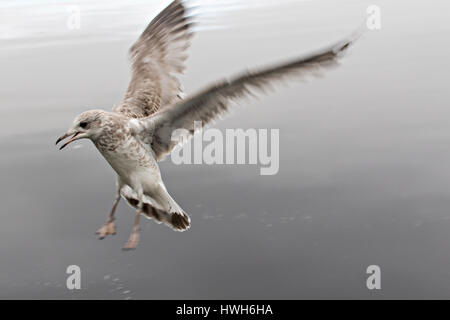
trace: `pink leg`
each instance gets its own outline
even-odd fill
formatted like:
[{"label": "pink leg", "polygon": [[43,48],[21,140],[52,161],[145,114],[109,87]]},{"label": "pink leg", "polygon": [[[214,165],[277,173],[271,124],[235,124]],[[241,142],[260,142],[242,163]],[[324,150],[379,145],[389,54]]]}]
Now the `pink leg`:
[{"label": "pink leg", "polygon": [[105,238],[106,236],[111,235],[115,235],[116,233],[115,216],[115,212],[119,203],[121,198],[120,194],[121,186],[119,182],[118,188],[118,192],[114,203],[111,211],[107,220],[105,224],[97,230],[96,234],[98,234],[100,240]]},{"label": "pink leg", "polygon": [[137,212],[132,232],[128,240],[123,249],[124,250],[132,250],[136,249],[139,243],[140,237],[140,226],[139,228],[140,218],[141,214],[143,214],[143,203],[142,198],[143,196],[141,191],[139,194],[139,203]]},{"label": "pink leg", "polygon": [[136,215],[135,220],[134,227],[133,225],[133,230],[129,238],[123,249],[126,250],[132,250],[136,249],[139,243],[140,236],[139,229],[140,231],[139,225],[141,213],[139,211]]}]

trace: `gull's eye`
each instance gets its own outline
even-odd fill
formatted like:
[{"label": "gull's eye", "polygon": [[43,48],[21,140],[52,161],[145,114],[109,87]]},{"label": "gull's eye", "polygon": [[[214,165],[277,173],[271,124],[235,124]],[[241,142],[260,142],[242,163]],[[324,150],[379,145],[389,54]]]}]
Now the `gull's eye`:
[{"label": "gull's eye", "polygon": [[84,129],[85,128],[87,127],[88,123],[86,122],[81,122],[79,125],[80,127]]}]

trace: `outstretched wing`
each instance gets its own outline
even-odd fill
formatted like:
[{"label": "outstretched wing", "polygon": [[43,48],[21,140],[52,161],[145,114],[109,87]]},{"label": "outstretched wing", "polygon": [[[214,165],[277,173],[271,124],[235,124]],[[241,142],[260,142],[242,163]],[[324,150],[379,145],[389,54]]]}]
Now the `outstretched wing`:
[{"label": "outstretched wing", "polygon": [[190,46],[190,41],[192,37],[190,17],[186,16],[186,9],[181,0],[175,0],[153,20],[130,50],[130,55],[132,63],[132,78],[122,104],[115,108],[114,111],[122,113],[130,117],[137,118],[146,117],[154,113],[164,106],[172,104],[179,99],[181,91],[180,84],[175,75],[184,73],[185,67],[185,62],[188,56],[186,51]]},{"label": "outstretched wing", "polygon": [[179,129],[186,129],[192,135],[194,131],[194,121],[201,121],[202,126],[208,125],[228,110],[231,102],[252,95],[254,90],[263,92],[276,82],[294,76],[318,75],[321,70],[337,65],[337,61],[342,52],[352,44],[353,40],[348,40],[313,55],[299,59],[289,63],[256,72],[248,72],[230,81],[222,81],[201,92],[156,113],[151,117],[143,119],[154,152],[157,160],[161,160],[165,156],[170,153],[179,141],[172,141],[174,130]]}]

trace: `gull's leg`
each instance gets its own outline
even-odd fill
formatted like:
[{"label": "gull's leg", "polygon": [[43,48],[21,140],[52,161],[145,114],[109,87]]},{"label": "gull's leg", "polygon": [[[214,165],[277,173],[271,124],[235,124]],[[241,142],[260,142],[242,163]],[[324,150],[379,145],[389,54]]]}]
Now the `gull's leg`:
[{"label": "gull's leg", "polygon": [[144,214],[143,209],[143,193],[142,189],[138,191],[138,195],[139,201],[138,208],[132,232],[128,240],[123,249],[124,250],[135,250],[139,242],[140,234],[139,236],[140,226],[139,228],[140,218],[141,214]]},{"label": "gull's leg", "polygon": [[99,239],[103,239],[108,235],[115,235],[116,233],[115,218],[115,212],[120,201],[121,197],[121,190],[123,186],[123,184],[120,179],[118,179],[117,184],[117,191],[115,200],[113,206],[106,222],[96,233],[99,235]]}]

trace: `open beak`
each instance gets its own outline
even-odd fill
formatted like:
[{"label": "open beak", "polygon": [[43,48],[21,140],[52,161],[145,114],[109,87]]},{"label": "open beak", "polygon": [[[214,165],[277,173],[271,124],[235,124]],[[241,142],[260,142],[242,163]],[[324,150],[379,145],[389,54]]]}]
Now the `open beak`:
[{"label": "open beak", "polygon": [[82,133],[81,132],[77,132],[73,133],[73,131],[71,132],[69,132],[62,136],[58,138],[57,142],[56,140],[56,145],[67,138],[71,136],[72,136],[66,143],[61,146],[59,150],[61,150],[67,146],[67,145],[76,140],[77,140],[77,136]]}]

